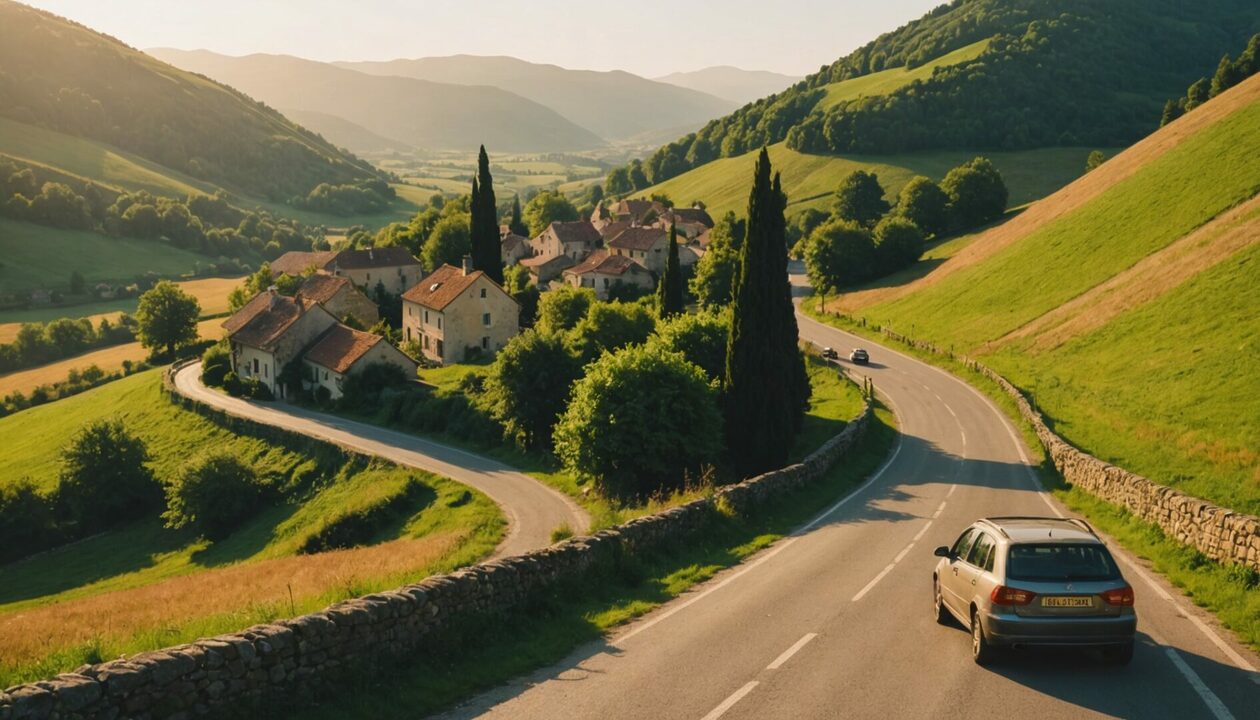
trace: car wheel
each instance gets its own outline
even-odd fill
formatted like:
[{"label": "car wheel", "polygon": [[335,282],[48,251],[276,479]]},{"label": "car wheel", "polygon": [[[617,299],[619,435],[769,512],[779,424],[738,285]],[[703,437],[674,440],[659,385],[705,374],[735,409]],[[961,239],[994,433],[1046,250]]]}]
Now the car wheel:
[{"label": "car wheel", "polygon": [[1131,661],[1134,654],[1134,642],[1130,642],[1118,645],[1108,646],[1103,649],[1103,659],[1109,664],[1119,666],[1127,666]]},{"label": "car wheel", "polygon": [[981,666],[989,664],[993,660],[995,655],[995,648],[990,644],[985,636],[981,622],[978,613],[973,613],[971,622],[972,646],[973,659],[976,664]]},{"label": "car wheel", "polygon": [[948,609],[944,606],[941,590],[938,579],[934,578],[933,582],[934,598],[934,616],[937,623],[942,625],[946,625],[950,624],[951,616]]}]

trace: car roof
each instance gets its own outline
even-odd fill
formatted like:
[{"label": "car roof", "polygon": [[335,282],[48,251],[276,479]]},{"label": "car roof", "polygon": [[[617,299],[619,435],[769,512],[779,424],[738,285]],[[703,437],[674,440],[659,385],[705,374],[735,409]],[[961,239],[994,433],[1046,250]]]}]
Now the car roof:
[{"label": "car roof", "polygon": [[1072,518],[1023,516],[1013,517],[993,517],[981,519],[978,524],[990,526],[1012,543],[1080,542],[1102,543],[1086,521]]}]

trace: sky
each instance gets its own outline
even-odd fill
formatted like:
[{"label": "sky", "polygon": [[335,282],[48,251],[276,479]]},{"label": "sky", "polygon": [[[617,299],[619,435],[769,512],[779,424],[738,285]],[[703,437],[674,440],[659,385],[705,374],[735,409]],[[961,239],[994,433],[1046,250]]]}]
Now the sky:
[{"label": "sky", "polygon": [[229,55],[260,53],[288,54],[316,60],[381,60],[458,54],[503,55],[576,69],[625,70],[648,77],[722,64],[803,76],[945,1],[939,0],[639,0],[629,3],[558,0],[22,0],[115,37],[136,48],[206,49]]}]

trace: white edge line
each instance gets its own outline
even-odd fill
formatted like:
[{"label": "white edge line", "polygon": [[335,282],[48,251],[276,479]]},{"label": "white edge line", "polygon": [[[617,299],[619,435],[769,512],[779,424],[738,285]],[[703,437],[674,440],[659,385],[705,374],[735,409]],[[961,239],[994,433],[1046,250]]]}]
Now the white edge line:
[{"label": "white edge line", "polygon": [[794,644],[786,650],[765,668],[771,670],[775,670],[779,668],[783,665],[801,649],[816,637],[818,633],[807,633]]},{"label": "white edge line", "polygon": [[737,703],[758,685],[758,681],[751,681],[737,690],[720,704],[701,719],[703,720],[716,720]]},{"label": "white edge line", "polygon": [[1181,657],[1179,653],[1172,647],[1164,646],[1166,655],[1200,697],[1217,720],[1236,720],[1232,714],[1220,699],[1207,686],[1199,676]]}]

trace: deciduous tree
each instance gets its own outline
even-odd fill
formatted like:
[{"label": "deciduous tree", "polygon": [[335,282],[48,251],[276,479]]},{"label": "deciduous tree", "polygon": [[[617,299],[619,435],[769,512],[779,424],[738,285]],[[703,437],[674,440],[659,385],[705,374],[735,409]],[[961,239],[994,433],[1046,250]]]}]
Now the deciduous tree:
[{"label": "deciduous tree", "polygon": [[140,297],[136,314],[138,340],[143,346],[152,350],[164,349],[168,357],[173,357],[175,349],[181,345],[197,341],[197,320],[200,314],[200,306],[196,299],[171,281],[161,281]]}]

